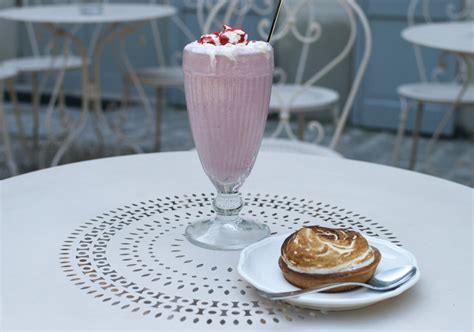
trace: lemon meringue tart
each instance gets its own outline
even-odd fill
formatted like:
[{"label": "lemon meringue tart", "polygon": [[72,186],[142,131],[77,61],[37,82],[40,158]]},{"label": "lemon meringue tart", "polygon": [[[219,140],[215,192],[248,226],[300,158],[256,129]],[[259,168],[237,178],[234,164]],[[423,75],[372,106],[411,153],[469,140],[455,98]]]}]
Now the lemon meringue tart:
[{"label": "lemon meringue tart", "polygon": [[[366,283],[372,277],[381,259],[381,255],[377,248],[369,246],[367,240],[358,232],[346,229],[335,229],[316,226],[302,228],[289,236],[284,242],[281,248],[281,255],[279,259],[279,265],[286,280],[297,287],[304,288],[318,287],[326,284],[351,281]],[[355,286],[347,286],[334,289],[327,292],[338,292],[352,290]]]}]

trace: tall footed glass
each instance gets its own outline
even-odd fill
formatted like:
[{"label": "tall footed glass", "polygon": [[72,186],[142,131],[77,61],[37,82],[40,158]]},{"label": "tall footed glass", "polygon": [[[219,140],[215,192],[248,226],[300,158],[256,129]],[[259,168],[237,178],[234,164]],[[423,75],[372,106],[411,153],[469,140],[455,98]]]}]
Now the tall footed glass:
[{"label": "tall footed glass", "polygon": [[186,228],[186,237],[194,244],[211,249],[232,250],[240,249],[269,235],[270,229],[264,224],[242,218],[239,213],[244,205],[239,190],[253,168],[261,143],[267,118],[272,84],[273,60],[273,49],[266,43],[258,42],[249,46],[207,47],[196,43],[188,45],[184,52],[183,65],[187,106],[194,140],[203,168],[217,190],[213,205],[216,216],[209,220],[198,220]]}]

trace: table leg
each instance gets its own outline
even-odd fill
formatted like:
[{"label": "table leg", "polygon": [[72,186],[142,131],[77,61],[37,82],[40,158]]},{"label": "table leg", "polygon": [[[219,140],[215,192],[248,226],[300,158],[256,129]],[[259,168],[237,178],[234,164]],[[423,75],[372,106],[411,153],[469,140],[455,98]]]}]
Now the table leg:
[{"label": "table leg", "polygon": [[400,122],[399,126],[393,154],[393,163],[396,167],[400,165],[400,154],[401,146],[403,142],[404,135],[408,120],[408,118],[410,111],[410,106],[408,102],[405,98],[401,98],[401,102],[402,108],[400,116]]},{"label": "table leg", "polygon": [[422,102],[418,102],[417,109],[415,124],[413,136],[413,142],[411,156],[410,160],[409,169],[413,170],[415,168],[418,151],[419,138],[422,122],[424,108],[424,104]]},{"label": "table leg", "polygon": [[124,39],[125,41],[125,35],[122,35],[120,41],[120,50],[121,62],[125,69],[126,75],[124,75],[127,79],[123,84],[132,84],[138,93],[139,97],[140,98],[145,112],[148,119],[144,125],[144,133],[140,136],[143,137],[148,138],[153,131],[152,125],[154,117],[155,116],[148,98],[141,82],[134,71],[125,48]]},{"label": "table leg", "polygon": [[66,112],[66,102],[64,88],[64,82],[62,82],[60,87],[58,99],[58,107],[60,118],[61,126],[65,129],[67,130],[68,126],[68,118]]},{"label": "table leg", "polygon": [[39,115],[40,101],[39,89],[38,74],[34,72],[31,77],[32,93],[32,103],[33,125],[33,150],[34,154],[38,153],[39,145],[39,121],[40,113]]},{"label": "table leg", "polygon": [[[110,126],[104,115],[100,101],[101,92],[100,79],[100,60],[103,49],[106,45],[112,41],[115,37],[119,36],[122,42],[127,36],[134,32],[137,28],[143,24],[143,22],[139,22],[134,24],[115,24],[98,39],[93,55],[94,81],[96,94],[94,96],[95,103],[94,104],[94,110],[99,119],[102,126],[108,128],[116,137],[118,141],[130,147],[137,152],[142,152],[141,148],[137,145],[131,142],[130,141],[125,134]],[[145,93],[143,88],[138,80],[135,76],[128,61],[128,57],[124,57],[125,66],[130,75],[132,82],[138,90],[141,97],[146,100]],[[147,113],[152,114],[147,101],[144,103]]]},{"label": "table leg", "polygon": [[472,69],[471,61],[472,59],[464,55],[460,55],[461,59],[465,62],[467,70],[466,77],[462,85],[458,95],[450,110],[444,115],[441,121],[435,131],[429,143],[427,151],[426,159],[426,163],[430,163],[434,146],[440,137],[442,132],[448,123],[449,121],[461,104],[463,98],[471,82],[473,76]]},{"label": "table leg", "polygon": [[[63,86],[66,72],[66,68],[64,65],[57,74],[52,93],[45,113],[44,130],[46,137],[46,142],[45,146],[47,147],[54,141],[54,137],[52,127],[52,118],[59,97]],[[47,149],[41,153],[42,157],[40,160],[40,168],[44,168],[46,163],[45,161]],[[69,55],[69,52],[65,45],[64,54],[64,58],[66,62]],[[62,114],[61,119],[62,121]]]},{"label": "table leg", "polygon": [[91,90],[90,87],[89,80],[88,57],[87,50],[80,39],[70,32],[57,25],[51,24],[46,24],[44,26],[59,36],[69,39],[76,48],[80,54],[82,64],[81,68],[82,108],[80,116],[77,122],[76,128],[72,129],[56,153],[51,163],[51,166],[57,166],[60,162],[62,158],[78,135],[83,131],[87,122],[89,114],[89,103]]},{"label": "table leg", "polygon": [[52,24],[45,24],[45,26],[56,34],[70,40],[75,47],[79,50],[82,62],[81,74],[82,78],[82,111],[76,127],[67,137],[54,157],[51,166],[58,165],[63,156],[77,136],[82,132],[86,125],[89,115],[89,102],[93,101],[93,108],[99,122],[100,128],[109,128],[116,135],[118,135],[109,125],[103,113],[101,102],[100,65],[100,60],[104,46],[109,43],[118,35],[124,37],[134,32],[144,22],[140,22],[135,24],[130,24],[123,27],[118,23],[110,25],[109,29],[100,36],[95,46],[93,53],[92,65],[93,69],[93,79],[90,79],[88,63],[88,53],[86,48],[80,39],[68,31],[59,26]]},{"label": "table leg", "polygon": [[114,132],[110,125],[109,125],[102,108],[101,74],[101,56],[106,45],[114,39],[119,32],[120,24],[116,23],[111,25],[98,37],[93,49],[91,62],[92,68],[92,74],[90,82],[90,86],[92,102],[92,108],[95,116],[93,124],[96,135],[100,145],[99,153],[103,153],[105,145],[105,140],[103,132],[110,128],[112,132]]},{"label": "table leg", "polygon": [[161,150],[161,131],[162,113],[164,109],[165,103],[164,96],[164,92],[162,88],[158,87],[156,90],[156,104],[155,125],[155,151],[158,152]]},{"label": "table leg", "polygon": [[12,151],[11,147],[11,143],[8,125],[7,125],[4,113],[3,100],[3,90],[4,86],[3,81],[0,81],[0,128],[2,132],[2,136],[5,150],[7,165],[12,175],[18,175],[18,170]]}]

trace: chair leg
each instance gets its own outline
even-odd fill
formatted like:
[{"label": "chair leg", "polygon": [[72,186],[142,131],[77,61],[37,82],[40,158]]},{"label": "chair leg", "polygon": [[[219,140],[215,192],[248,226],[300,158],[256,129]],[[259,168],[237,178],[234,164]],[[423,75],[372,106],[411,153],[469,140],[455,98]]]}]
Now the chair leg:
[{"label": "chair leg", "polygon": [[67,129],[69,124],[68,121],[66,114],[66,105],[64,89],[64,84],[62,83],[59,91],[58,98],[58,108],[60,116],[61,125],[65,128]]},{"label": "chair leg", "polygon": [[418,146],[421,127],[423,115],[424,108],[424,104],[422,102],[418,102],[417,109],[415,124],[413,136],[413,143],[411,156],[410,160],[409,169],[413,170],[415,168],[418,150]]},{"label": "chair leg", "polygon": [[409,103],[405,98],[401,98],[401,103],[402,107],[400,115],[400,121],[396,139],[393,154],[393,165],[398,167],[400,164],[400,158],[401,144],[402,146],[404,136],[408,121],[408,117],[411,110]]},{"label": "chair leg", "polygon": [[435,130],[435,131],[432,137],[429,142],[427,150],[426,158],[425,160],[428,165],[431,161],[431,159],[433,152],[434,146],[439,139],[443,131],[447,125],[448,125],[449,121],[455,113],[457,109],[457,107],[455,104],[449,111],[445,113],[441,121]]},{"label": "chair leg", "polygon": [[298,114],[298,138],[302,141],[304,140],[305,134],[305,116],[302,112],[301,114]]},{"label": "chair leg", "polygon": [[33,72],[32,77],[32,102],[33,124],[33,145],[34,153],[37,153],[39,148],[39,122],[40,122],[39,118],[40,114],[39,115],[40,101],[39,89],[38,74]]},{"label": "chair leg", "polygon": [[27,143],[27,140],[23,124],[21,107],[20,109],[17,93],[15,89],[15,85],[13,80],[9,80],[11,81],[6,82],[8,87],[10,98],[13,106],[15,119],[20,138],[20,141],[25,152],[28,146]]},{"label": "chair leg", "polygon": [[96,136],[98,143],[99,147],[98,152],[101,155],[103,155],[105,148],[105,139],[102,130],[106,128],[107,123],[104,115],[102,109],[102,101],[98,95],[94,94],[92,98],[93,119],[92,123],[93,123],[94,132]]},{"label": "chair leg", "polygon": [[162,114],[164,109],[165,103],[164,96],[164,92],[162,88],[158,87],[156,90],[156,102],[155,123],[155,140],[154,144],[155,146],[154,148],[157,153],[161,150],[161,136]]},{"label": "chair leg", "polygon": [[18,174],[18,170],[12,151],[10,138],[9,129],[5,117],[3,105],[3,82],[0,82],[0,129],[2,132],[3,146],[4,144],[5,149],[7,165],[10,171],[13,176]]}]

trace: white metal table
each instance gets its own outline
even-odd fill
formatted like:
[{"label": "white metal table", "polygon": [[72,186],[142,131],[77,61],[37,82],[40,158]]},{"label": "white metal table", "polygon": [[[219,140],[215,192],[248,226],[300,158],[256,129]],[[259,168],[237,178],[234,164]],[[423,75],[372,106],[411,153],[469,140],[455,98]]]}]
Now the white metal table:
[{"label": "white metal table", "polygon": [[[58,165],[62,157],[74,140],[84,128],[88,120],[90,103],[92,103],[92,108],[100,123],[105,128],[109,128],[103,113],[101,103],[100,63],[102,52],[105,46],[117,38],[123,39],[134,31],[146,21],[169,17],[176,14],[175,7],[164,5],[131,4],[104,4],[101,13],[96,15],[87,15],[82,13],[79,5],[54,5],[13,8],[0,11],[0,19],[22,22],[29,22],[41,24],[51,30],[57,36],[65,38],[77,48],[82,60],[82,111],[78,123],[65,140],[53,159],[52,166]],[[91,61],[88,61],[88,50],[83,41],[61,25],[75,25],[106,24],[109,25],[102,34],[98,37],[93,49]],[[124,134],[118,130],[112,130],[118,136],[120,141],[126,141]],[[99,140],[103,140],[100,131],[97,132]],[[125,64],[126,69],[130,71],[129,65]],[[89,69],[89,62],[91,65],[92,73]],[[133,83],[140,84],[135,79]]]},{"label": "white metal table", "polygon": [[327,330],[383,331],[446,330],[472,331],[472,270],[473,266],[472,221],[473,192],[470,188],[428,176],[394,168],[347,160],[298,155],[262,153],[244,188],[245,213],[267,223],[274,233],[288,233],[307,224],[319,224],[353,228],[367,234],[389,240],[410,250],[417,258],[422,274],[420,282],[412,289],[394,299],[358,311],[321,313],[263,300],[236,272],[239,252],[211,251],[190,245],[183,235],[186,225],[197,218],[211,214],[212,186],[203,172],[197,155],[193,152],[118,157],[67,165],[12,178],[1,182],[2,219],[1,224],[2,261],[1,277],[2,331],[34,329],[39,330],[96,330],[105,329],[134,331],[143,330],[257,330],[274,329],[302,331]]},{"label": "white metal table", "polygon": [[402,37],[409,42],[425,47],[436,49],[459,54],[474,55],[474,21],[468,21],[466,22],[449,22],[439,23],[421,24],[405,29],[402,33]]},{"label": "white metal table", "polygon": [[[474,88],[470,87],[472,84],[472,66],[471,62],[474,58],[474,21],[468,21],[464,22],[450,22],[421,24],[410,27],[402,31],[402,38],[413,44],[455,54],[462,60],[466,67],[466,76],[460,88],[456,99],[452,106],[451,110],[444,116],[434,133],[428,148],[428,158],[430,155],[433,147],[451,117],[460,104],[463,99],[474,100]],[[420,127],[421,115],[419,111],[415,126],[413,150],[411,160],[411,168],[414,168]],[[445,91],[439,91],[439,97],[443,95]]]}]

